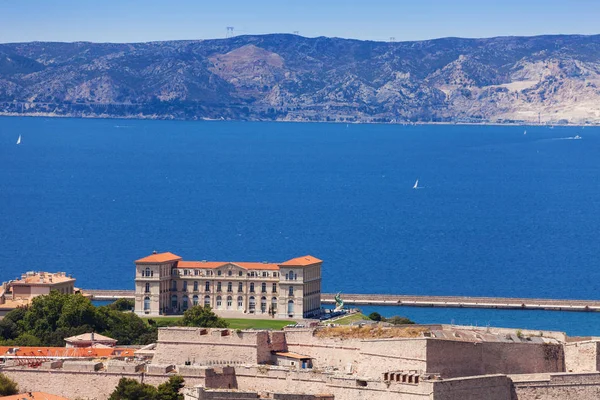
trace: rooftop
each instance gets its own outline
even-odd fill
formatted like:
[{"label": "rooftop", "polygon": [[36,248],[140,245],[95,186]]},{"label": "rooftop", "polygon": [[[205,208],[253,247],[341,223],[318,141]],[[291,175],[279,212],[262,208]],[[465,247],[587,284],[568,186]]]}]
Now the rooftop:
[{"label": "rooftop", "polygon": [[181,257],[169,252],[159,253],[155,253],[137,260],[136,259],[135,263],[145,264],[146,263],[150,264],[155,263],[161,263],[181,260]]},{"label": "rooftop", "polygon": [[204,269],[215,269],[230,264],[234,265],[247,270],[279,270],[279,265],[274,263],[252,262],[226,262],[204,261],[179,261],[177,267],[177,268]]},{"label": "rooftop", "polygon": [[301,355],[297,353],[291,352],[274,352],[274,354],[278,356],[296,359],[300,360],[311,359],[312,357]]},{"label": "rooftop", "polygon": [[69,343],[76,342],[115,342],[116,344],[117,340],[97,333],[85,333],[83,334],[66,338],[64,340]]},{"label": "rooftop", "polygon": [[30,285],[48,285],[55,284],[72,281],[73,281],[74,283],[75,279],[67,275],[63,272],[52,273],[46,272],[28,272],[22,275],[20,279],[14,280],[9,283],[13,286]]},{"label": "rooftop", "polygon": [[306,266],[315,264],[320,263],[323,261],[315,257],[308,255],[304,256],[295,258],[284,262],[279,265],[286,266]]},{"label": "rooftop", "polygon": [[0,399],[5,400],[69,400],[65,398],[58,396],[43,392],[26,392],[28,393],[23,393],[15,395],[5,396],[0,397]]},{"label": "rooftop", "polygon": [[35,357],[58,358],[101,358],[124,357],[130,357],[134,356],[134,349],[128,348],[94,348],[90,347],[84,348],[48,347],[0,346],[0,357]]}]

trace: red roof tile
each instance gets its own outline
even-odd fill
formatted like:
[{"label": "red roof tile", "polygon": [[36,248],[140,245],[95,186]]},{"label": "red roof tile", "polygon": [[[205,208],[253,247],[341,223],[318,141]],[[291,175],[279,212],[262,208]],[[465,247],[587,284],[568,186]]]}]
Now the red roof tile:
[{"label": "red roof tile", "polygon": [[178,268],[187,269],[185,268],[196,269],[215,269],[224,266],[228,264],[232,264],[240,267],[247,270],[279,270],[278,264],[271,263],[253,262],[225,262],[203,261],[179,261],[177,267]]},{"label": "red roof tile", "polygon": [[0,399],[5,400],[69,400],[66,398],[62,397],[43,392],[29,392],[15,395],[5,396],[0,397]]},{"label": "red roof tile", "polygon": [[306,266],[315,264],[320,263],[323,261],[315,257],[308,255],[306,256],[300,257],[289,260],[284,262],[279,265],[284,266]]},{"label": "red roof tile", "polygon": [[[122,357],[130,357],[134,355],[134,349],[126,348],[94,348],[90,347],[84,348],[48,347],[26,347],[4,346],[0,346],[0,357],[7,356],[30,357],[43,357],[47,358],[58,357],[90,357],[99,358]],[[19,349],[15,353],[15,348]]]},{"label": "red roof tile", "polygon": [[164,252],[166,253],[161,253],[153,254],[143,258],[136,260],[135,263],[162,263],[172,261],[176,261],[181,260],[181,257],[169,252]]}]

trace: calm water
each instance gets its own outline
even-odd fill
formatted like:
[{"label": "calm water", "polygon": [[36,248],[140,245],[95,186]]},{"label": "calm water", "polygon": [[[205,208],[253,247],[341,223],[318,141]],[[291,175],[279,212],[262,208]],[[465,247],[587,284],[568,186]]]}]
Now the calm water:
[{"label": "calm water", "polygon": [[[598,228],[600,221],[600,129],[528,127],[526,136],[522,127],[406,126],[222,122],[184,122],[23,118],[0,118],[0,280],[12,279],[25,270],[63,270],[73,274],[82,288],[133,288],[133,260],[154,251],[172,251],[188,259],[280,261],[307,253],[324,259],[324,290],[349,292],[578,298],[599,298],[600,281]],[[453,317],[459,310],[432,310],[442,322],[486,323],[502,311],[466,310],[480,314]],[[591,314],[570,314],[561,330],[580,329],[600,335],[600,319]],[[505,312],[531,321],[554,321],[563,313]],[[428,312],[422,309],[401,310],[404,314]],[[424,189],[411,189],[417,177]],[[565,139],[580,134],[583,140]],[[20,133],[22,145],[14,145]]]}]

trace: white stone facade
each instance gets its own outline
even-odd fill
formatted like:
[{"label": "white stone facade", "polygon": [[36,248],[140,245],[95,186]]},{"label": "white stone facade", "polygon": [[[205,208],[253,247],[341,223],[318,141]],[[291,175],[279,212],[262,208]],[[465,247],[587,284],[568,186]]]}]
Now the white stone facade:
[{"label": "white stone facade", "polygon": [[263,314],[267,317],[273,315],[278,318],[309,318],[319,314],[321,303],[321,271],[322,261],[312,256],[299,257],[282,263],[187,261],[172,253],[156,253],[136,261],[135,296],[135,312],[139,315],[156,316],[170,314],[180,314],[193,305],[207,305],[218,311],[240,312],[240,316],[247,314]]}]

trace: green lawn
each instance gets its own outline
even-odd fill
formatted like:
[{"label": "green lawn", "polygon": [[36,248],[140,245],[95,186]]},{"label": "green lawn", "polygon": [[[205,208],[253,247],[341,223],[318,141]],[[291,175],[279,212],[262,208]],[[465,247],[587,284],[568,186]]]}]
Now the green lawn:
[{"label": "green lawn", "polygon": [[350,323],[362,320],[369,320],[369,318],[363,314],[361,313],[357,313],[335,320],[330,321],[328,320],[324,322],[326,323],[330,323],[344,325],[349,325]]},{"label": "green lawn", "polygon": [[[258,319],[230,318],[225,318],[229,325],[229,329],[270,329],[279,330],[287,325],[296,323],[296,321],[290,320],[264,319],[266,320]],[[160,317],[143,318],[146,322],[150,319],[154,320],[158,327],[163,327],[176,325],[182,318],[181,316],[158,316]]]}]

